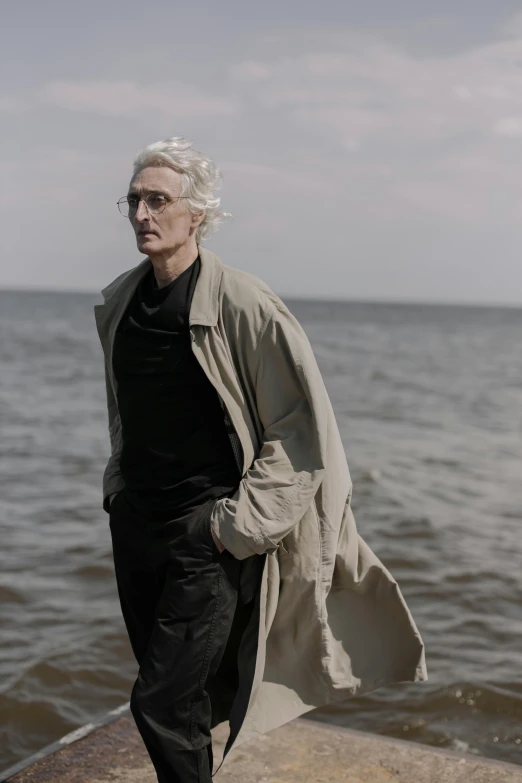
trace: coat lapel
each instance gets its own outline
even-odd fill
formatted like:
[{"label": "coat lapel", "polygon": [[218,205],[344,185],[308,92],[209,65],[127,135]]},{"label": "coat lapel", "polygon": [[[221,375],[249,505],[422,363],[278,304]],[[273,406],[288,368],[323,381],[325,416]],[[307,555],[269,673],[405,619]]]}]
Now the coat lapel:
[{"label": "coat lapel", "polygon": [[139,282],[149,269],[151,264],[150,259],[147,258],[136,267],[120,276],[108,286],[101,291],[105,300],[104,304],[94,306],[95,320],[101,344],[108,362],[112,378],[112,354],[115,332],[119,322],[133,295]]}]

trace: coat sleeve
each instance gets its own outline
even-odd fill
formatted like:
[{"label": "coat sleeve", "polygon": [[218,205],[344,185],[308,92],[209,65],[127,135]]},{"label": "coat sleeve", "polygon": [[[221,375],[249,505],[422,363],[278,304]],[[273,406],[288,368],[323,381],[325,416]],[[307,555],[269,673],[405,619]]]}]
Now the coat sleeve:
[{"label": "coat sleeve", "polygon": [[311,503],[323,477],[325,465],[328,399],[325,387],[310,344],[303,329],[288,309],[282,305],[273,309],[259,340],[257,366],[254,381],[257,411],[263,428],[263,437],[260,453],[243,477],[236,493],[231,497],[218,499],[213,509],[210,522],[215,533],[224,545],[238,560],[275,549],[279,543],[301,519]]},{"label": "coat sleeve", "polygon": [[110,495],[123,489],[125,483],[121,475],[120,468],[120,457],[122,446],[121,423],[113,390],[110,381],[107,364],[107,359],[105,359],[105,378],[108,413],[108,425],[111,449],[111,455],[105,469],[102,482],[103,486],[102,492],[103,498],[103,508],[108,514],[110,509],[109,498]]}]

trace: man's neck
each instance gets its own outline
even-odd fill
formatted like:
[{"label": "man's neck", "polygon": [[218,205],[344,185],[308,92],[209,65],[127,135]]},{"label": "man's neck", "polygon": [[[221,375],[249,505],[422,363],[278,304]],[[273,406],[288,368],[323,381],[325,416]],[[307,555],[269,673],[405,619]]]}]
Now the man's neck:
[{"label": "man's neck", "polygon": [[166,257],[149,257],[153,266],[156,283],[158,288],[163,288],[175,279],[195,261],[199,253],[198,248],[196,243],[191,243],[190,246],[181,248],[170,256]]}]

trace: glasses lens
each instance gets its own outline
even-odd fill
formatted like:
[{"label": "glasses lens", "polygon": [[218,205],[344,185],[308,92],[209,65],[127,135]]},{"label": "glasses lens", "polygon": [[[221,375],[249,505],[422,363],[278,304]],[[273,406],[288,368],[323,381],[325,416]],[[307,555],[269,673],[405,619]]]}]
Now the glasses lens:
[{"label": "glasses lens", "polygon": [[[155,214],[160,214],[165,208],[169,200],[165,196],[158,194],[149,194],[144,200],[144,201],[149,212]],[[130,201],[125,198],[120,199],[117,203],[120,213],[125,217],[133,217],[137,212],[139,203],[139,199],[132,197]]]},{"label": "glasses lens", "polygon": [[148,208],[150,212],[154,214],[158,214],[162,212],[165,208],[167,201],[166,197],[160,194],[149,194],[145,200]]}]

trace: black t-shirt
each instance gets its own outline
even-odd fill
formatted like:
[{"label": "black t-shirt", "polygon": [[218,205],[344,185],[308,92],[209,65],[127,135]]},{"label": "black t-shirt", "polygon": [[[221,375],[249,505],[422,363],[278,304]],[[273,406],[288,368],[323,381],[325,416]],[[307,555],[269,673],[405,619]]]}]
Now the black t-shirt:
[{"label": "black t-shirt", "polygon": [[190,306],[200,267],[199,257],[166,287],[158,288],[152,267],[141,280],[116,330],[113,358],[123,442],[120,464],[127,500],[148,517],[171,519],[210,499],[234,493],[239,484],[240,476],[226,428],[218,395],[192,351],[188,319]]}]

